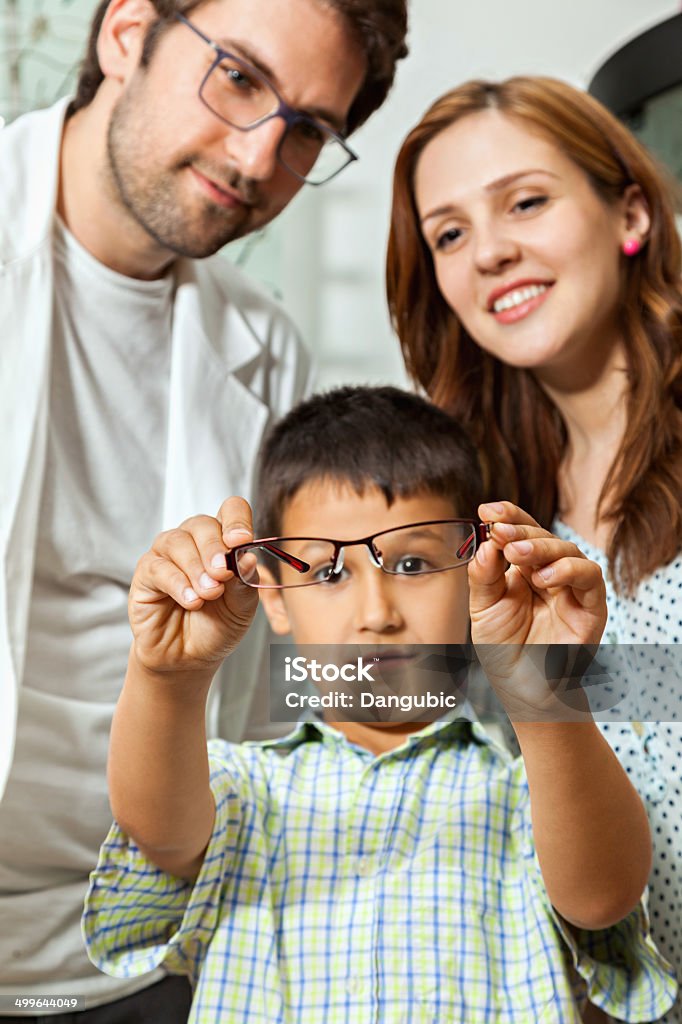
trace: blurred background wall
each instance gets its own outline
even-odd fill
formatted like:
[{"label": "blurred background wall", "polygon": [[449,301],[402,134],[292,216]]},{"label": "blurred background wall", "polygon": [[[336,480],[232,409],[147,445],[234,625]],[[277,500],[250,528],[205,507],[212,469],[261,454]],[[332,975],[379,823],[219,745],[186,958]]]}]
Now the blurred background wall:
[{"label": "blurred background wall", "polygon": [[[392,160],[404,135],[435,96],[466,78],[481,76],[499,78],[520,72],[556,75],[584,88],[605,59],[635,35],[679,11],[679,0],[572,0],[567,2],[488,0],[474,4],[449,0],[411,0],[410,57],[400,66],[396,86],[387,104],[352,140],[361,160],[323,189],[305,188],[284,215],[264,233],[237,244],[226,256],[238,261],[276,293],[295,318],[318,359],[320,385],[340,382],[404,382],[399,353],[386,316],[383,283],[383,264],[387,230]],[[70,89],[95,0],[0,0],[0,116],[9,121],[25,109],[47,104]]]}]

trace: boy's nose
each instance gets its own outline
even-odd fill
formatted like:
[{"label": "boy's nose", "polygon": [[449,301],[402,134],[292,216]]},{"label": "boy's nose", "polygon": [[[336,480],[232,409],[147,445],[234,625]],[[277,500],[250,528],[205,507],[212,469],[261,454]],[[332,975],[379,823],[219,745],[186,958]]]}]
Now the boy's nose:
[{"label": "boy's nose", "polygon": [[275,117],[247,131],[232,129],[226,134],[225,141],[226,152],[230,160],[244,177],[257,181],[269,181],[274,174],[278,163],[278,149],[287,127],[283,118]]},{"label": "boy's nose", "polygon": [[369,564],[359,583],[355,610],[356,628],[359,632],[379,634],[393,634],[399,632],[405,624],[403,615],[395,593],[395,582],[389,575]]}]

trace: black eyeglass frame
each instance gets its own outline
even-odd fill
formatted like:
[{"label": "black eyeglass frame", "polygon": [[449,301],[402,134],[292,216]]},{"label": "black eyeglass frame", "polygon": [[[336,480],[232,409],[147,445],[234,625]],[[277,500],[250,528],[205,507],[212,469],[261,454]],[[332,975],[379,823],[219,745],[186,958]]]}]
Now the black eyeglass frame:
[{"label": "black eyeglass frame", "polygon": [[[221,47],[206,35],[186,17],[177,11],[173,18],[185,25],[214,50],[216,57],[201,81],[198,92],[200,100],[212,114],[231,127],[243,132],[251,131],[272,119],[280,117],[285,121],[286,129],[278,146],[277,157],[282,166],[299,180],[315,187],[326,184],[352,163],[360,158],[348,145],[344,136],[308,115],[296,110],[284,101],[275,87],[260,70],[241,57]],[[273,94],[278,103],[278,108],[246,126],[240,126],[222,116],[205,100],[203,92],[207,82],[211,75],[225,57],[239,64],[251,75],[266,86]],[[348,157],[346,163],[321,181],[310,180],[289,166],[282,156],[280,151],[290,129],[294,124],[309,124],[322,134],[340,145]]]},{"label": "black eyeglass frame", "polygon": [[[356,540],[345,541],[326,538],[302,536],[296,537],[274,537],[258,539],[237,546],[226,554],[226,565],[244,584],[255,589],[286,589],[319,586],[331,581],[343,569],[343,554],[345,547],[366,546],[372,563],[379,569],[389,575],[409,577],[431,575],[460,568],[472,560],[481,544],[490,538],[492,524],[470,519],[451,519],[431,520],[406,524],[381,531]],[[458,565],[407,574],[398,573],[385,567],[381,560],[381,553],[376,550],[373,543],[378,537],[409,528],[443,524],[469,525],[473,531],[473,550],[469,558]],[[308,583],[267,585],[255,584],[243,578],[239,572],[238,553],[251,548],[265,548],[271,555],[297,571],[302,573],[310,571],[311,565],[282,549],[277,545],[288,541],[315,541],[333,545],[334,554],[329,576],[324,580],[316,580]],[[461,547],[468,546],[470,542],[468,538]]]}]

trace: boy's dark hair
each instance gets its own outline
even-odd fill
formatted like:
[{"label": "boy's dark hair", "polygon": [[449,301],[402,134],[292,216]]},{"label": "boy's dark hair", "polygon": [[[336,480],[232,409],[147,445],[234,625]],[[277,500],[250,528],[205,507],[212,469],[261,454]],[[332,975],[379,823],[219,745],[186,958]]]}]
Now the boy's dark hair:
[{"label": "boy's dark hair", "polygon": [[477,452],[466,431],[450,416],[421,397],[390,386],[376,387],[343,387],[317,395],[298,405],[271,429],[260,452],[257,493],[257,536],[280,535],[285,507],[305,483],[321,480],[350,484],[359,495],[371,484],[380,488],[390,506],[396,498],[430,493],[452,499],[454,516],[475,517],[483,490]]},{"label": "boy's dark hair", "polygon": [[[341,15],[358,41],[367,62],[367,74],[348,114],[347,134],[353,133],[383,103],[392,85],[397,61],[407,55],[406,37],[407,29],[407,0],[319,0]],[[88,105],[94,97],[104,77],[97,57],[97,41],[109,0],[102,0],[93,15],[88,43],[78,79],[75,97],[69,109],[71,114]],[[173,24],[176,12],[188,15],[206,0],[150,0],[158,16],[150,27],[145,41],[141,59],[142,66],[148,66],[157,42],[164,30]]]}]

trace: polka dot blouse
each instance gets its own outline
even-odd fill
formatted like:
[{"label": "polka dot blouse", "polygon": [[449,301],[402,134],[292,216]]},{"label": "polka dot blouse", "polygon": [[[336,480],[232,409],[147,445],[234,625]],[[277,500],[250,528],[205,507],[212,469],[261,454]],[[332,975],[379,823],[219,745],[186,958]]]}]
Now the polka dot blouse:
[{"label": "polka dot blouse", "polygon": [[[654,859],[650,885],[649,907],[653,937],[661,952],[674,966],[682,982],[682,719],[678,711],[682,684],[682,647],[670,649],[669,672],[660,671],[661,657],[654,658],[654,650],[641,645],[682,645],[682,557],[661,568],[641,583],[634,598],[616,594],[607,572],[607,560],[604,552],[590,545],[563,523],[555,522],[553,531],[562,538],[576,543],[585,554],[602,568],[607,587],[608,619],[603,643],[638,645],[632,648],[639,673],[647,673],[646,702],[653,710],[651,717],[659,720],[633,724],[629,721],[605,723],[599,726],[646,804],[654,842]],[[677,1006],[662,1019],[668,1024],[682,1024],[682,998],[678,997]]]}]

